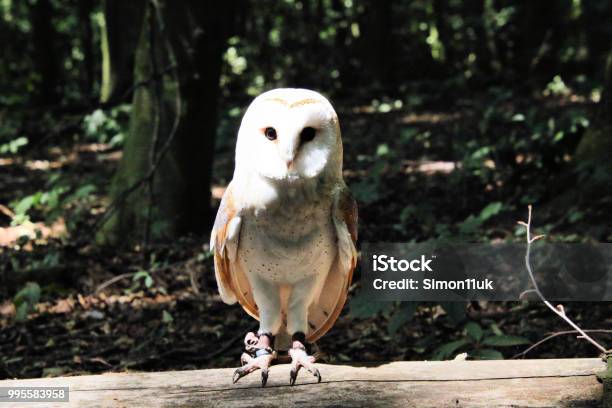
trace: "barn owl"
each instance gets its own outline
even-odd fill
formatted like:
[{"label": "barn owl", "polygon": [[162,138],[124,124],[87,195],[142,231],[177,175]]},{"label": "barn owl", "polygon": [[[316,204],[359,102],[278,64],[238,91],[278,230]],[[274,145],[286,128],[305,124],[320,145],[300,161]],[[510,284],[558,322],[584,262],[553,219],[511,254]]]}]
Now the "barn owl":
[{"label": "barn owl", "polygon": [[248,314],[259,320],[259,331],[245,336],[245,351],[241,357],[242,366],[235,371],[233,381],[261,368],[262,387],[266,384],[270,365],[276,358],[279,338],[285,337],[291,362],[290,383],[294,384],[302,366],[320,381],[321,376],[308,347],[329,330],[342,310],[356,262],[357,207],[343,179],[342,170],[343,149],[338,118],[330,102],[317,92],[304,89],[276,89],[264,93],[254,99],[243,117],[237,138],[234,175],[223,196],[211,235],[211,249],[214,254],[215,274],[221,300],[229,304],[239,303]]}]

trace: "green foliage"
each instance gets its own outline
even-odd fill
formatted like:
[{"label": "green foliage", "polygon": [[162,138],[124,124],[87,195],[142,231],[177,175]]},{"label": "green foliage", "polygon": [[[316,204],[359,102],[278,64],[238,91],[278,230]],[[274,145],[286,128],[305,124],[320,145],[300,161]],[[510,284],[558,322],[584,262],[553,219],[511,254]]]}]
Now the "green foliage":
[{"label": "green foliage", "polygon": [[456,351],[471,343],[466,337],[461,339],[457,340],[446,343],[436,349],[432,355],[430,360],[438,361],[447,359],[453,355]]},{"label": "green foliage", "polygon": [[464,327],[464,329],[469,336],[470,336],[472,340],[476,342],[480,342],[483,336],[483,331],[481,327],[477,323],[473,322],[468,322]]},{"label": "green foliage", "polygon": [[163,310],[162,315],[162,322],[166,324],[171,324],[174,320],[173,316],[167,311],[165,310]]},{"label": "green foliage", "polygon": [[0,154],[17,154],[20,149],[28,144],[28,139],[25,137],[18,137],[4,144],[0,144]]},{"label": "green foliage", "polygon": [[139,271],[133,275],[132,280],[134,283],[132,287],[132,290],[136,290],[142,284],[140,283],[144,284],[145,289],[146,288],[151,288],[154,283],[154,281],[152,277],[149,273],[148,271],[142,270],[140,271]]},{"label": "green foliage", "polygon": [[431,360],[443,360],[451,358],[462,350],[465,351],[470,359],[484,360],[493,359],[504,359],[503,354],[494,348],[503,347],[510,347],[530,344],[529,340],[523,337],[503,334],[497,325],[493,324],[488,329],[483,329],[478,323],[470,321],[465,324],[463,328],[463,335],[460,339],[451,341],[440,346],[432,353]]},{"label": "green foliage", "polygon": [[114,147],[118,147],[122,146],[128,130],[129,118],[131,111],[131,105],[124,104],[109,110],[98,109],[86,116],[83,121],[83,130],[87,138],[94,140],[100,143],[107,143]]},{"label": "green foliage", "polygon": [[494,216],[498,214],[502,209],[504,205],[500,202],[494,202],[489,204],[484,208],[481,211],[477,216],[471,215],[467,217],[464,221],[458,224],[459,233],[465,238],[470,238],[478,236],[479,229],[482,225]]},{"label": "green foliage", "polygon": [[571,91],[559,75],[555,75],[552,80],[552,81],[547,84],[545,90],[543,91],[543,95],[548,96],[565,96],[570,95]]},{"label": "green foliage", "polygon": [[[50,223],[63,213],[69,206],[81,201],[89,199],[92,193],[96,191],[96,186],[92,184],[85,184],[80,186],[72,187],[57,174],[57,177],[51,176],[48,181],[49,190],[42,190],[13,201],[11,205],[15,214],[12,220],[12,225],[19,225],[30,221],[32,212],[35,210],[42,214],[44,219]],[[71,219],[69,225],[76,220]]]},{"label": "green foliage", "polygon": [[16,313],[15,317],[16,321],[22,322],[26,320],[28,313],[32,312],[39,301],[41,293],[41,288],[36,282],[29,282],[12,298],[16,309]]}]

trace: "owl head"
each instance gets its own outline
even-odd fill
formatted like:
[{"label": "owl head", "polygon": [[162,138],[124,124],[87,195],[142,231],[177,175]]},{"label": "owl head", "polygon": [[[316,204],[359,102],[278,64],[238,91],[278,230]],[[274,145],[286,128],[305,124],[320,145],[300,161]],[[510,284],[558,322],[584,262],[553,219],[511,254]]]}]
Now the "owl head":
[{"label": "owl head", "polygon": [[313,178],[327,175],[341,177],[342,163],[342,143],[337,115],[329,101],[319,93],[305,89],[282,88],[269,91],[258,96],[249,106],[241,122],[236,149],[236,171],[254,172],[267,179],[288,181]]}]

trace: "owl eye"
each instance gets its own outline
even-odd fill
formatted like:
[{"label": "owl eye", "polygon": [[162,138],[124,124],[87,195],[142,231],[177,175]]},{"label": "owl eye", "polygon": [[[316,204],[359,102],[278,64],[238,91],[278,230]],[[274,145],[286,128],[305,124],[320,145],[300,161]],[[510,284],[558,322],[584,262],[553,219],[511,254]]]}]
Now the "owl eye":
[{"label": "owl eye", "polygon": [[272,141],[277,139],[277,135],[276,130],[272,127],[268,127],[264,130],[264,134],[267,139]]},{"label": "owl eye", "polygon": [[306,127],[301,131],[300,135],[300,139],[301,143],[303,143],[308,142],[313,140],[316,134],[316,130],[314,128],[310,127]]}]

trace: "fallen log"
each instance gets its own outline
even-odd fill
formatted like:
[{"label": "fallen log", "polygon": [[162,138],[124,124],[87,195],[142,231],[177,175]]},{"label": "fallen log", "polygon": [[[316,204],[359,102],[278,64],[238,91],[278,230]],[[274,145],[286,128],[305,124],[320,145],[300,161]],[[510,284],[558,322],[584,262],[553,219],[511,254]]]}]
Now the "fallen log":
[{"label": "fallen log", "polygon": [[[295,386],[289,386],[289,365],[284,364],[271,367],[267,388],[260,388],[260,374],[254,373],[232,385],[231,379],[234,368],[184,371],[140,373],[115,373],[86,376],[0,381],[0,387],[69,387],[69,403],[62,402],[27,405],[64,408],[69,407],[216,407],[316,406],[358,407],[369,406],[400,407],[557,407],[600,407],[603,400],[603,387],[595,375],[605,370],[605,363],[599,359],[544,359],[539,360],[409,362],[360,365],[318,365],[324,380],[317,385],[313,376],[302,370]],[[3,408],[11,404],[0,403]]]}]

